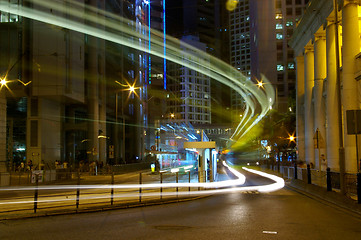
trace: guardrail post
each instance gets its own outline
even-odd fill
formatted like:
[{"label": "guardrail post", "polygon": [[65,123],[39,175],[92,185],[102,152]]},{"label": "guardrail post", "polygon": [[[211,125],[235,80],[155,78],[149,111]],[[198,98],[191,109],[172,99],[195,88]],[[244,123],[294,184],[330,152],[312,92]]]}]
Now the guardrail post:
[{"label": "guardrail post", "polygon": [[294,166],[294,179],[298,179],[297,167],[297,163],[295,163]]},{"label": "guardrail post", "polygon": [[[200,171],[198,169],[198,183],[200,183]],[[200,187],[198,187],[198,191],[200,191]]]},{"label": "guardrail post", "polygon": [[[176,173],[176,182],[178,185],[179,178],[179,175],[177,171]],[[177,197],[178,199],[178,186],[177,184],[176,189]]]},{"label": "guardrail post", "polygon": [[[142,191],[142,188],[140,185],[139,190],[139,200],[140,204],[142,199],[141,198]],[[140,171],[139,176],[139,183],[141,186],[142,182],[142,174]]]},{"label": "guardrail post", "polygon": [[160,176],[160,185],[161,183],[160,192],[160,198],[162,201],[162,194],[163,190],[162,186],[163,180],[163,174],[161,171]]},{"label": "guardrail post", "polygon": [[78,186],[76,194],[76,207],[78,210],[79,205],[80,193],[79,184],[80,186],[80,173],[78,170],[77,179],[77,184]]},{"label": "guardrail post", "polygon": [[310,164],[307,164],[307,174],[308,184],[311,184],[311,173]]},{"label": "guardrail post", "polygon": [[[188,181],[190,184],[191,180],[191,173],[189,170],[188,175]],[[190,185],[189,184],[188,190],[190,193],[191,189]]]},{"label": "guardrail post", "polygon": [[114,182],[114,173],[112,170],[111,177],[111,186],[112,184],[111,193],[111,205],[113,205],[113,204],[114,199],[113,201],[114,196],[113,198],[114,192],[114,186],[113,188]]},{"label": "guardrail post", "polygon": [[327,171],[326,173],[327,187],[327,191],[332,191],[331,175],[330,169],[329,167],[325,170]]},{"label": "guardrail post", "polygon": [[38,194],[38,175],[35,175],[36,180],[35,178],[36,185],[34,195],[34,212],[35,214],[37,210]]},{"label": "guardrail post", "polygon": [[361,202],[361,173],[357,173],[357,188],[358,204],[360,204]]}]

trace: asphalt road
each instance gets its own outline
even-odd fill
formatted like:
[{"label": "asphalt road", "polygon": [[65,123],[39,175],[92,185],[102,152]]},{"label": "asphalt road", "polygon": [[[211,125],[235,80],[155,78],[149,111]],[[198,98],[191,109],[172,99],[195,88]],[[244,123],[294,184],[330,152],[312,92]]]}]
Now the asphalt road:
[{"label": "asphalt road", "polygon": [[[0,222],[0,239],[100,239],[235,239],[349,239],[361,239],[361,217],[353,215],[347,211],[284,188],[278,191],[270,193],[258,193],[254,192],[244,193],[237,192],[223,195],[217,195],[193,201],[154,206],[109,211],[37,218],[18,220],[8,220]],[[257,177],[249,177],[247,184],[252,185],[264,180]]]}]

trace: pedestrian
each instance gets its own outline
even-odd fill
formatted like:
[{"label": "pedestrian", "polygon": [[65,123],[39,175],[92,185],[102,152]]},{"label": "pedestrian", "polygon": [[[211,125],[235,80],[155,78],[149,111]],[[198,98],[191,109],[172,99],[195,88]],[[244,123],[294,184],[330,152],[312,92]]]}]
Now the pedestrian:
[{"label": "pedestrian", "polygon": [[31,171],[33,166],[32,160],[29,160],[28,165],[28,170]]}]

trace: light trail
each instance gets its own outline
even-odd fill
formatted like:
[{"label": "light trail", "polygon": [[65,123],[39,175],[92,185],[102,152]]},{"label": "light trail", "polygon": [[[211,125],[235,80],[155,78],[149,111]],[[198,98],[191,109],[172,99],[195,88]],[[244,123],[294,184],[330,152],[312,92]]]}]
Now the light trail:
[{"label": "light trail", "polygon": [[[187,44],[169,36],[166,36],[166,47],[164,47],[164,33],[143,27],[143,35],[134,30],[135,22],[101,10],[69,0],[59,2],[55,1],[41,0],[33,0],[32,2],[45,12],[32,8],[28,8],[20,5],[10,4],[7,2],[0,2],[0,11],[6,12],[49,24],[68,29],[109,41],[145,52],[153,55],[182,65],[188,68],[199,72],[229,87],[234,90],[244,98],[247,110],[231,138],[234,142],[242,137],[256,124],[264,117],[273,104],[275,97],[275,92],[268,80],[264,76],[261,80],[264,84],[261,90],[255,83],[248,79],[240,72],[224,62]],[[44,11],[47,7],[60,14],[51,14]],[[146,44],[138,44],[141,42],[147,43],[150,35],[151,39],[151,48]],[[182,51],[180,46],[192,51]],[[197,61],[191,59],[198,59]]]},{"label": "light trail", "polygon": [[[44,186],[44,188],[40,187],[37,189],[54,189],[58,190],[63,189],[104,189],[115,188],[113,189],[125,188],[132,189],[136,192],[130,193],[119,193],[113,195],[113,199],[120,198],[156,197],[163,196],[161,197],[184,196],[191,196],[210,195],[221,194],[233,192],[244,192],[255,191],[263,193],[275,191],[283,188],[285,184],[283,179],[279,177],[259,171],[243,167],[243,169],[250,172],[275,181],[275,183],[266,185],[252,186],[244,186],[240,187],[236,185],[238,182],[233,180],[227,181],[223,181],[228,183],[223,186],[218,184],[223,182],[210,183],[206,184],[202,183],[154,184],[150,184],[110,185],[92,185],[86,186],[82,185],[78,186],[57,186],[53,188],[55,186]],[[167,191],[159,192],[143,192],[141,193],[137,192],[140,187],[147,190],[156,188],[187,187],[202,187],[209,188],[213,186],[211,190],[187,191],[173,191],[165,192]],[[71,201],[76,201],[76,196],[67,197],[71,194],[67,194],[66,196],[45,196],[48,198],[58,198],[56,199],[51,199],[37,200],[38,203],[49,203]],[[98,193],[99,196],[87,196],[81,195],[79,198],[80,201],[88,200],[109,199],[111,193]],[[29,204],[34,203],[34,200],[14,201],[0,201],[0,206],[15,204]],[[4,191],[23,190],[33,190],[36,188],[6,188],[0,190]],[[226,165],[231,172],[244,179],[244,175],[238,172],[227,165]],[[213,189],[217,187],[224,187],[228,184],[228,188]]]},{"label": "light trail", "polygon": [[217,182],[193,183],[163,183],[141,184],[119,184],[109,185],[111,184],[103,185],[61,185],[63,186],[55,185],[50,185],[34,187],[27,187],[5,188],[0,188],[0,191],[24,191],[37,190],[35,189],[42,190],[63,190],[86,189],[137,189],[141,188],[148,189],[161,188],[184,187],[191,187],[214,188],[219,188],[236,186],[244,184],[246,179],[244,175],[230,167],[223,161],[223,165],[237,177],[237,179]]}]

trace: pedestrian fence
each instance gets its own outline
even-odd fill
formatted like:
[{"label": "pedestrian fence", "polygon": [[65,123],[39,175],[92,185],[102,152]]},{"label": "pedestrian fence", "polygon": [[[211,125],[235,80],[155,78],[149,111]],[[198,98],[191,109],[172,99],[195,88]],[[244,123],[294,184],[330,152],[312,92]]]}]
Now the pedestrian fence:
[{"label": "pedestrian fence", "polygon": [[[46,212],[52,209],[60,210],[65,209],[78,210],[82,208],[90,208],[96,206],[107,207],[124,206],[148,202],[157,202],[197,196],[197,192],[205,189],[198,186],[193,186],[185,184],[182,186],[168,183],[185,183],[198,182],[200,176],[206,176],[206,173],[201,174],[194,170],[186,172],[168,172],[152,173],[141,171],[125,174],[103,173],[96,176],[87,172],[62,172],[54,175],[52,172],[34,175],[30,172],[25,172],[13,174],[11,178],[11,186],[0,189],[0,216],[18,212],[32,212],[36,213],[40,211]],[[56,179],[51,182],[43,179]],[[206,182],[208,179],[202,179],[201,182]]]},{"label": "pedestrian fence", "polygon": [[[272,170],[277,171],[286,179],[298,179],[308,183],[316,185],[325,188],[329,191],[335,190],[336,191],[340,191],[341,187],[341,176],[339,172],[332,172],[328,167],[327,171],[321,171],[314,169],[309,168],[311,167],[304,168],[288,166],[274,166]],[[361,203],[361,180],[359,185],[357,183],[358,174],[350,173],[344,173],[345,193],[347,197],[353,198],[357,198],[359,203]],[[360,187],[358,191],[358,186]]]}]

